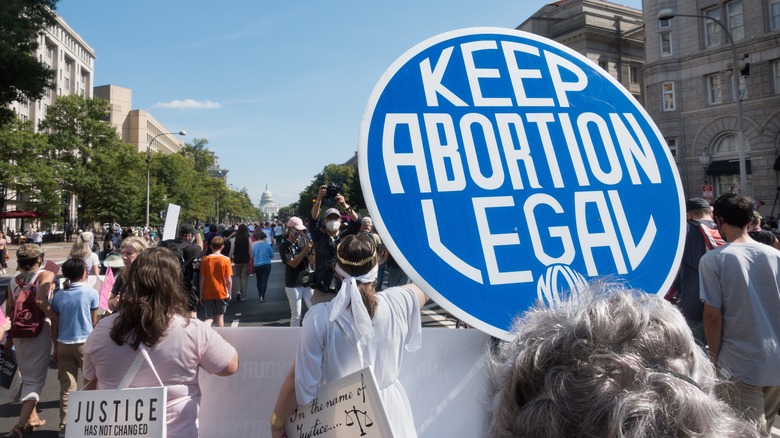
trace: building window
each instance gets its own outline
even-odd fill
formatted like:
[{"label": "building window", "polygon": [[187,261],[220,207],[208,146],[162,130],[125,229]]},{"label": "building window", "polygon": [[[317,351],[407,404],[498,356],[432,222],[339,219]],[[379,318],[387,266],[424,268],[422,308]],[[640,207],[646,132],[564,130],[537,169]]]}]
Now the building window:
[{"label": "building window", "polygon": [[672,40],[671,35],[672,35],[671,31],[661,31],[660,34],[660,51],[662,57],[671,56],[672,54]]},{"label": "building window", "polygon": [[677,155],[677,138],[666,138],[668,148],[672,156],[676,159]]},{"label": "building window", "polygon": [[[713,160],[724,160],[735,161],[739,152],[738,148],[737,137],[736,133],[727,133],[716,138],[712,150],[713,156]],[[716,181],[717,191],[716,196],[727,193],[740,186],[740,176],[736,170],[734,174],[724,174],[717,177]],[[752,193],[752,188],[751,173],[746,173],[747,187],[742,189],[744,193]],[[745,143],[745,151],[749,150],[749,144]]]},{"label": "building window", "polygon": [[639,71],[637,66],[636,65],[632,65],[630,66],[629,67],[629,79],[630,83],[635,84],[639,83]]},{"label": "building window", "polygon": [[704,11],[703,15],[712,19],[702,19],[704,22],[704,41],[705,47],[710,47],[720,45],[721,37],[721,29],[718,23],[712,20],[720,21],[720,10],[717,8],[712,8]]},{"label": "building window", "polygon": [[674,111],[676,108],[675,99],[674,82],[662,82],[663,96],[663,111]]},{"label": "building window", "polygon": [[776,94],[780,94],[780,60],[775,60],[773,63],[773,75],[774,93]]},{"label": "building window", "polygon": [[720,75],[718,73],[713,75],[707,76],[707,84],[708,104],[717,104],[722,102],[722,95]]},{"label": "building window", "polygon": [[770,22],[771,30],[780,30],[780,0],[770,0],[769,10]]},{"label": "building window", "polygon": [[742,0],[735,0],[726,4],[726,8],[728,19],[728,27],[734,41],[738,41],[744,39],[743,5]]},{"label": "building window", "polygon": [[669,28],[671,25],[671,20],[669,19],[663,19],[659,20],[659,28],[664,29]]},{"label": "building window", "polygon": [[609,65],[608,61],[604,60],[599,60],[598,64],[600,65],[598,66],[606,72],[609,73]]}]

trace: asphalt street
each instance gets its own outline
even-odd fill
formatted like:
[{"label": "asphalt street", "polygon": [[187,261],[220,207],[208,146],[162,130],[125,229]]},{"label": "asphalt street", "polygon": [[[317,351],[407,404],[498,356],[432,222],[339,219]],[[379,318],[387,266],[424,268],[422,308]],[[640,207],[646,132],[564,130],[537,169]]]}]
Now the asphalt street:
[{"label": "asphalt street", "polygon": [[[225,326],[239,327],[258,326],[289,326],[290,316],[290,309],[284,289],[284,268],[277,252],[273,261],[265,303],[259,300],[254,276],[249,277],[247,293],[243,302],[231,301],[225,316]],[[37,407],[40,417],[46,421],[46,425],[29,435],[42,438],[58,436],[59,385],[57,375],[56,365],[51,362],[46,384]],[[0,434],[10,431],[17,420],[22,404],[13,402],[14,395],[0,389]],[[429,301],[423,310],[423,327],[442,327],[455,328],[456,321],[434,303]],[[66,259],[70,245],[66,243],[43,244],[46,251],[46,259],[54,261],[60,264]],[[0,301],[4,301],[8,283],[12,277],[15,270],[15,252],[18,246],[10,245],[9,273],[0,277]],[[237,291],[234,287],[234,298]]]}]

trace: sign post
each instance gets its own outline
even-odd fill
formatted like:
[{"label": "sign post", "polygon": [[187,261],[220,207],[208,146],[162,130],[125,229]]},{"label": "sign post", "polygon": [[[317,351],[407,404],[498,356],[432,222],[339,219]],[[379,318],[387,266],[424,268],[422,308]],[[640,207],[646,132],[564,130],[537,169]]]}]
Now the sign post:
[{"label": "sign post", "polygon": [[395,260],[434,300],[456,317],[492,335],[508,339],[512,320],[539,300],[552,304],[593,278],[607,277],[652,294],[667,290],[681,256],[684,237],[684,201],[677,168],[657,127],[636,100],[611,76],[579,54],[555,42],[525,32],[494,28],[471,28],[444,33],[419,44],[397,59],[380,79],[369,100],[362,124],[358,155],[361,184],[371,216]]}]

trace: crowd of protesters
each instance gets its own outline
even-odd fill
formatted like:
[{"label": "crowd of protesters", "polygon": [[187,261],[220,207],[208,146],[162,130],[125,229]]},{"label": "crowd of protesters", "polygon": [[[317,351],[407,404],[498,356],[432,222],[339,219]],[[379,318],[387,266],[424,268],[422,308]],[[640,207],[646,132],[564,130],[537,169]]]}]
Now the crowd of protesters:
[{"label": "crowd of protesters", "polygon": [[[290,326],[303,326],[296,355],[270,415],[272,436],[284,437],[283,423],[297,405],[312,401],[320,386],[369,364],[378,378],[386,410],[400,436],[416,436],[412,412],[398,376],[404,354],[420,348],[420,310],[427,298],[392,261],[369,217],[364,217],[339,193],[332,197],[323,185],[309,215],[253,224],[178,226],[175,239],[160,241],[142,230],[107,231],[101,248],[92,232],[79,232],[62,270],[65,283],[58,286],[53,272],[44,268],[45,250],[35,242],[22,245],[16,250],[18,273],[9,287],[5,310],[10,319],[0,329],[7,334],[3,354],[9,358],[14,351],[22,378],[20,419],[8,435],[21,436],[46,424],[36,413],[50,358],[57,362],[60,385],[60,434],[68,427],[68,393],[78,387],[78,371],[83,369],[84,389],[115,389],[142,349],[151,359],[155,371],[146,370],[138,386],[154,386],[157,381],[168,387],[168,436],[197,436],[198,370],[226,377],[239,371],[239,352],[210,327],[222,327],[227,306],[250,298],[247,278],[255,275],[259,302],[265,302],[270,270],[277,254],[285,269],[284,288],[290,307]],[[780,406],[780,319],[780,255],[777,240],[764,235],[752,199],[732,193],[719,197],[712,206],[697,197],[685,204],[689,221],[682,266],[668,299],[678,306],[621,286],[597,283],[575,293],[557,309],[533,308],[516,322],[517,337],[494,348],[489,358],[490,381],[485,400],[490,400],[488,436],[572,436],[583,430],[590,436],[768,436]],[[96,279],[100,265],[115,278],[102,320],[98,316],[100,282]],[[20,307],[38,315],[35,329],[16,324]],[[197,320],[199,306],[206,310],[204,321]]]}]

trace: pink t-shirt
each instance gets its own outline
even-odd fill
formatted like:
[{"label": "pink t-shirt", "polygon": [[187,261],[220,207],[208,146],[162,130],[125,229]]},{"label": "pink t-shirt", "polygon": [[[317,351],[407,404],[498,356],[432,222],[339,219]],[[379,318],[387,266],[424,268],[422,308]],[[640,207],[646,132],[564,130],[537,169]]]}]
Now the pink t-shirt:
[{"label": "pink t-shirt", "polygon": [[[180,316],[175,316],[169,325],[167,334],[152,347],[148,348],[149,355],[161,379],[168,389],[167,418],[167,437],[198,437],[198,412],[201,395],[198,383],[198,370],[202,368],[212,374],[222,371],[229,365],[236,352],[235,348],[226,341],[215,331],[197,319],[186,319]],[[97,389],[116,389],[138,353],[126,344],[119,347],[110,337],[110,331],[118,314],[103,319],[94,329],[85,344],[83,365],[84,377],[87,381],[97,378]],[[160,386],[148,365],[144,362],[130,387],[154,387]]]}]

